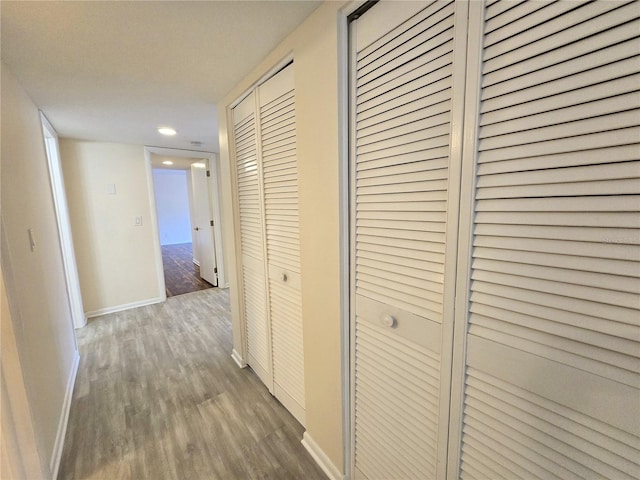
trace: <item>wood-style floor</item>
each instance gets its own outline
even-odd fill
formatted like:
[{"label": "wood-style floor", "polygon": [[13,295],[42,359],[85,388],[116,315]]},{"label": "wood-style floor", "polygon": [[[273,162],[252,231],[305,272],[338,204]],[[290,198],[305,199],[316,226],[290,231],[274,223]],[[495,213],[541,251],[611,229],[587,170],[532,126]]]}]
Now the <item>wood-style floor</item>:
[{"label": "wood-style floor", "polygon": [[268,391],[250,369],[240,369],[230,357],[232,347],[228,291],[216,288],[170,298],[164,303],[97,317],[77,332],[81,357],[58,479],[153,480],[275,479],[327,480],[325,476],[301,444],[303,428]]},{"label": "wood-style floor", "polygon": [[161,247],[162,253],[166,292],[167,297],[189,293],[211,288],[213,286],[200,277],[200,270],[198,266],[193,263],[193,252],[191,243],[183,243],[185,244],[164,245]]}]

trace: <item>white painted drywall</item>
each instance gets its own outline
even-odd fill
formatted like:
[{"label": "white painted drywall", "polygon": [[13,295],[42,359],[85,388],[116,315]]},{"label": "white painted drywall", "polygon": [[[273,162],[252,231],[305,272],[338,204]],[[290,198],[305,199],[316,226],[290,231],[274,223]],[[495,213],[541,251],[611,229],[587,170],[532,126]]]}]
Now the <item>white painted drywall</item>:
[{"label": "white painted drywall", "polygon": [[187,182],[187,170],[153,169],[153,176],[158,224],[161,245],[171,245],[192,242],[188,187]]},{"label": "white painted drywall", "polygon": [[[142,146],[82,141],[60,138],[60,151],[83,300],[87,316],[99,313],[162,300],[162,295],[157,280],[159,274],[154,254],[157,243],[151,224],[150,183],[147,176],[144,150]],[[135,217],[141,217],[142,224],[137,227],[134,223]]]},{"label": "white painted drywall", "polygon": [[[1,179],[0,192],[4,232],[2,240],[2,268],[11,315],[9,319],[3,316],[2,321],[12,321],[38,450],[40,459],[41,478],[51,478],[55,454],[56,439],[60,437],[60,425],[64,426],[65,395],[73,373],[77,350],[58,233],[39,113],[36,106],[3,63],[1,81]],[[31,249],[28,230],[32,232],[36,247]]]}]

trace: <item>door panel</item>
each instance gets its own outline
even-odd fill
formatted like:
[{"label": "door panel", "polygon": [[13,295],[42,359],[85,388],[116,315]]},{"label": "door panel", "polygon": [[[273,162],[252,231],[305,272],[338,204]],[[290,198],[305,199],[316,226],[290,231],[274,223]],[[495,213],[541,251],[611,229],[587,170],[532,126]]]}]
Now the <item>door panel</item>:
[{"label": "door panel", "polygon": [[233,115],[236,163],[237,201],[239,213],[239,223],[242,269],[241,273],[247,358],[247,362],[270,390],[272,390],[271,347],[268,314],[265,263],[263,204],[260,179],[255,106],[255,93],[251,94],[233,109]]},{"label": "door panel", "polygon": [[640,302],[640,234],[638,219],[640,186],[638,84],[638,4],[626,2],[559,2],[553,4],[527,2],[498,14],[495,10],[507,2],[487,5],[481,44],[481,83],[477,137],[475,141],[476,166],[470,163],[467,172],[475,171],[471,225],[472,238],[470,265],[470,288],[466,331],[463,375],[463,408],[455,428],[462,427],[459,474],[463,478],[563,478],[638,478],[640,474]]},{"label": "door panel", "polygon": [[194,248],[198,249],[197,256],[200,268],[200,277],[216,287],[217,285],[216,262],[214,240],[213,227],[210,223],[213,217],[211,209],[210,195],[210,191],[207,173],[208,165],[204,168],[191,165],[191,180],[194,208],[194,213],[197,229],[194,233],[198,240],[194,244]]},{"label": "door panel", "polygon": [[298,177],[296,145],[294,65],[290,65],[258,87],[260,127],[266,233],[266,242],[269,283],[269,301],[273,355],[273,372],[274,394],[293,415],[304,425],[305,418],[304,368],[300,254],[298,193]]},{"label": "door panel", "polygon": [[352,39],[356,42],[352,59],[354,71],[352,189],[353,214],[352,221],[352,398],[354,467],[356,478],[389,479],[445,478],[450,342],[453,317],[443,306],[452,297],[454,282],[444,274],[454,266],[456,241],[446,242],[448,234],[456,238],[457,218],[450,225],[448,218],[457,208],[448,200],[457,189],[457,156],[453,156],[452,133],[457,112],[451,95],[454,90],[454,35],[457,18],[466,18],[465,6],[447,2],[378,2],[352,23]]},{"label": "door panel", "polygon": [[298,173],[297,169],[294,76],[294,65],[289,65],[261,84],[233,109],[236,162],[236,173],[242,259],[243,297],[248,356],[248,363],[285,407],[304,425],[305,421],[304,366],[298,198]]}]

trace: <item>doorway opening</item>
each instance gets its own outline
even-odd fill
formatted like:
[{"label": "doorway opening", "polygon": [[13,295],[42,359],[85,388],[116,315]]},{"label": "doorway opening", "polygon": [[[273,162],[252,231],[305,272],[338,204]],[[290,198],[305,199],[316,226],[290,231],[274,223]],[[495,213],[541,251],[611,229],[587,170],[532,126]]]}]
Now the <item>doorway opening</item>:
[{"label": "doorway opening", "polygon": [[213,209],[215,194],[211,180],[211,171],[208,158],[175,156],[149,152],[149,156],[155,199],[158,237],[160,249],[165,293],[167,297],[189,293],[218,286],[218,271],[214,228],[215,222]]}]

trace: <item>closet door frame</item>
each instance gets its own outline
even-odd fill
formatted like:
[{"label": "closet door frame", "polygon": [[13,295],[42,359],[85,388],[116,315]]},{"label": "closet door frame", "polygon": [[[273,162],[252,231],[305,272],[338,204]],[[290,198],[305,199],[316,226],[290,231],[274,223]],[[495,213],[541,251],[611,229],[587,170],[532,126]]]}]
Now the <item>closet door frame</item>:
[{"label": "closet door frame", "polygon": [[[245,286],[242,276],[242,255],[237,172],[235,166],[236,158],[235,125],[233,119],[233,109],[254,92],[254,107],[257,157],[258,157],[258,178],[263,179],[261,156],[259,110],[258,87],[294,61],[293,54],[289,54],[275,65],[241,94],[227,109],[227,119],[230,157],[233,161],[234,168],[230,168],[233,192],[234,237],[235,249],[235,261],[238,290],[238,298],[242,352],[233,351],[232,356],[238,365],[242,368],[248,367],[248,340],[246,334],[245,303],[243,294]],[[267,248],[266,243],[266,223],[264,207],[264,183],[259,181],[259,195],[262,205],[261,214],[263,238],[263,254],[265,290],[265,303],[266,321],[270,332],[271,328],[270,312],[267,304],[269,297]],[[269,334],[267,347],[270,369],[269,373],[270,381],[266,386],[272,395],[274,391],[272,349],[272,338]]]},{"label": "closet door frame", "polygon": [[355,99],[355,85],[351,78],[352,50],[354,43],[351,39],[351,31],[350,24],[364,11],[363,7],[369,0],[354,0],[341,10],[338,21],[338,97],[339,101],[338,112],[339,138],[339,197],[340,255],[340,297],[341,361],[343,466],[344,480],[352,480],[355,469],[352,446],[354,429],[351,409],[353,392],[351,387],[354,381],[351,360],[351,343],[352,309],[354,290],[351,286],[351,274],[355,261],[352,256],[351,223],[353,216],[352,211],[355,207],[352,197],[351,185],[352,151],[354,145],[352,129]]},{"label": "closet door frame", "polygon": [[[450,440],[450,430],[460,410],[457,406],[455,393],[457,368],[456,354],[464,359],[464,352],[455,348],[459,300],[456,295],[460,284],[458,261],[468,261],[469,244],[463,241],[470,231],[470,224],[466,218],[466,197],[472,198],[471,192],[465,196],[465,183],[474,179],[464,174],[464,141],[468,135],[468,119],[465,109],[469,87],[468,81],[469,69],[474,76],[474,65],[468,65],[468,45],[473,45],[475,20],[471,20],[479,3],[483,9],[484,2],[466,1],[455,1],[451,117],[446,226],[447,230],[444,280],[441,365],[438,431],[437,443],[444,446],[437,455],[436,479],[455,478],[457,467],[452,470],[450,458],[451,448],[457,445]],[[347,251],[343,253],[342,272],[346,287],[342,289],[347,299],[343,304],[343,403],[345,411],[345,450],[344,459],[347,479],[355,477],[355,387],[355,274],[355,165],[356,87],[353,75],[355,68],[354,60],[356,55],[353,22],[378,2],[355,2],[345,14],[344,32],[341,39],[344,43],[342,67],[346,70],[341,76],[344,110],[340,111],[340,115],[346,115],[348,121],[341,123],[341,131],[346,132],[343,138],[344,146],[340,149],[344,157],[341,173],[341,218],[345,216],[341,246]],[[470,137],[475,140],[475,129]],[[480,88],[476,81],[477,96]]]}]

